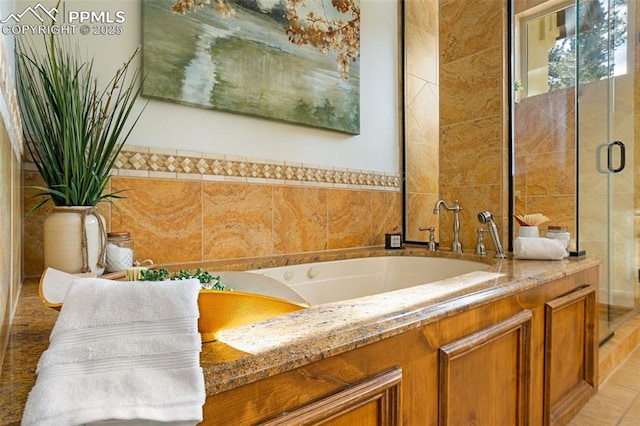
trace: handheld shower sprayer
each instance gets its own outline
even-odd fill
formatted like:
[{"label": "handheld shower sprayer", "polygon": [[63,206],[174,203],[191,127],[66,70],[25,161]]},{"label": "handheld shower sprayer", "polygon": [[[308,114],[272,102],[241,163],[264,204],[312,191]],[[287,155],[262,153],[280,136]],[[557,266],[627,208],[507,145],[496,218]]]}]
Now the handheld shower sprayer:
[{"label": "handheld shower sprayer", "polygon": [[489,222],[489,223],[493,223],[495,227],[495,223],[493,222],[493,218],[492,213],[487,211],[488,212],[479,212],[477,216],[480,223],[485,224]]},{"label": "handheld shower sprayer", "polygon": [[497,228],[493,219],[492,213],[487,211],[485,212],[478,212],[478,218],[479,222],[483,224],[487,224],[489,233],[493,241],[496,252],[495,257],[500,258],[507,258],[499,239]]}]

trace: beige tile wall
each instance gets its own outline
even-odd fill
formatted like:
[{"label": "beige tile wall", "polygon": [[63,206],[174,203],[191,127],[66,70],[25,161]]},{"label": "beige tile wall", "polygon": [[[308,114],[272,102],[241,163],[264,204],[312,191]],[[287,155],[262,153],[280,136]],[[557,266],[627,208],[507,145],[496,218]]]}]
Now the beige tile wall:
[{"label": "beige tile wall", "polygon": [[[477,212],[488,210],[493,213],[502,239],[507,235],[508,180],[507,85],[507,2],[500,0],[487,0],[480,2],[472,2],[461,0],[441,0],[439,9],[440,23],[439,50],[440,72],[439,80],[440,98],[440,136],[439,173],[440,197],[450,204],[457,198],[462,208],[460,240],[464,249],[474,249],[476,242],[476,228],[482,225],[477,220]],[[453,238],[452,213],[440,211],[440,243],[447,248]],[[493,250],[489,242],[487,248]]]},{"label": "beige tile wall", "polygon": [[[197,261],[273,255],[370,246],[384,244],[384,234],[401,228],[401,198],[398,175],[297,164],[282,164],[265,160],[219,157],[197,153],[170,152],[136,147],[124,151],[111,179],[111,190],[125,190],[123,199],[116,201],[117,209],[105,204],[101,209],[110,231],[126,230],[132,233],[136,259],[151,259],[156,263]],[[33,213],[25,222],[25,269],[27,275],[39,275],[43,269],[42,248],[43,223],[50,206]],[[27,170],[24,178],[26,186],[42,184],[37,171]],[[25,211],[37,201],[30,198],[34,190],[25,188]],[[185,170],[185,164],[200,164],[199,168]],[[255,171],[255,176],[246,175],[251,169]],[[265,176],[264,170],[269,170],[270,177]]]},{"label": "beige tile wall", "polygon": [[13,84],[11,63],[7,59],[12,52],[12,48],[7,49],[5,39],[0,36],[0,364],[2,361],[8,340],[9,329],[19,293],[22,279],[22,163],[20,154],[22,145],[21,124],[17,106],[15,90]]},{"label": "beige tile wall", "polygon": [[438,198],[439,188],[439,135],[438,38],[438,1],[406,1],[405,6],[405,105],[405,147],[406,165],[407,239],[411,241],[427,241],[428,233],[419,232],[419,228],[434,226],[438,229],[437,217],[432,213],[434,205]]},{"label": "beige tile wall", "polygon": [[521,214],[543,213],[550,218],[549,222],[540,227],[540,231],[543,236],[549,224],[567,226],[574,237],[576,227],[575,194],[575,110],[574,89],[570,88],[521,99],[515,106],[515,120],[514,135],[516,143],[515,174],[514,192],[516,213]]},{"label": "beige tile wall", "polygon": [[[634,167],[634,219],[635,229],[634,233],[635,237],[636,266],[640,271],[640,166]],[[636,59],[633,69],[634,73],[634,80],[633,101],[634,105],[640,105],[640,60]],[[633,135],[640,135],[640,108],[635,108],[633,116]],[[635,306],[640,308],[640,280],[634,280],[635,284]],[[640,25],[640,7],[635,7],[635,22],[636,32]],[[640,165],[640,149],[635,149],[633,159],[635,165]],[[636,58],[640,58],[640,43],[635,43],[634,53]],[[640,138],[634,138],[634,146],[640,145]]]},{"label": "beige tile wall", "polygon": [[17,300],[22,276],[22,261],[21,250],[22,222],[21,163],[13,148],[3,120],[0,118],[0,213],[0,265],[0,362],[2,361],[8,338],[10,322],[13,308]]},{"label": "beige tile wall", "polygon": [[[0,240],[0,349],[0,361],[2,358],[8,337],[8,328],[10,324],[11,302],[11,246],[11,216],[3,214],[0,217],[0,234],[2,237]],[[12,190],[11,186],[12,176],[11,160],[12,156],[12,148],[2,120],[0,121],[0,211],[4,212],[11,211],[11,196]]]}]

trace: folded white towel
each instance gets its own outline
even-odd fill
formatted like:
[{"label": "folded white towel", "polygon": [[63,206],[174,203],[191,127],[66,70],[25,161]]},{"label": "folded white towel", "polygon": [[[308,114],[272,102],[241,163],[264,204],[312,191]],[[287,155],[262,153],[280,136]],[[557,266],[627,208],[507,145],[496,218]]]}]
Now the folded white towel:
[{"label": "folded white towel", "polygon": [[197,279],[177,281],[141,282],[122,282],[96,278],[81,278],[74,281],[64,300],[63,308],[66,313],[60,315],[52,331],[52,338],[62,330],[72,330],[136,322],[165,320],[180,318],[193,318],[199,315],[197,301],[200,285]]},{"label": "folded white towel", "polygon": [[519,259],[546,260],[559,260],[568,256],[568,253],[560,240],[538,237],[517,237],[514,242],[514,258]]},{"label": "folded white towel", "polygon": [[199,363],[201,343],[197,328],[198,311],[197,300],[200,285],[197,280],[172,281],[152,283],[145,282],[125,283],[93,278],[76,280],[71,284],[50,339],[50,346],[38,361],[37,380],[28,398],[22,421],[23,425],[131,424],[149,425],[159,422],[190,425],[202,422],[202,408],[205,398],[204,378]]}]

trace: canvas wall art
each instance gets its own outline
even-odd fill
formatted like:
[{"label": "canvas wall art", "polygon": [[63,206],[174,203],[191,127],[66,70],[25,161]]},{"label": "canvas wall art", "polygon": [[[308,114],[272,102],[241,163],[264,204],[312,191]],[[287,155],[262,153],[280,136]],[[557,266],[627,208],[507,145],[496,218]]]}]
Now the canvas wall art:
[{"label": "canvas wall art", "polygon": [[161,0],[143,0],[143,96],[191,105],[338,131],[358,135],[360,127],[360,62],[359,58],[360,24],[359,0],[217,0]]}]

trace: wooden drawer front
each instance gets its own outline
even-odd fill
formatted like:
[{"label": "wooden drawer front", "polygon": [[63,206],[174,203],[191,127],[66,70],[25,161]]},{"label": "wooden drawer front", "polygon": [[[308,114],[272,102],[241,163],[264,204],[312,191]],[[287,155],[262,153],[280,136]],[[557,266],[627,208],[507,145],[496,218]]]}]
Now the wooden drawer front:
[{"label": "wooden drawer front", "polygon": [[402,368],[395,368],[387,372],[364,381],[358,384],[327,397],[309,404],[301,408],[282,415],[264,424],[265,425],[296,425],[367,426],[398,426],[402,423],[400,419],[401,407],[400,389],[402,374]]},{"label": "wooden drawer front", "polygon": [[479,424],[479,425],[529,425],[530,394],[529,383],[532,312],[525,310],[495,325],[458,340],[440,348],[439,419],[439,425]]},{"label": "wooden drawer front", "polygon": [[596,390],[595,358],[597,349],[596,344],[595,313],[596,299],[595,288],[582,288],[545,304],[545,326],[546,330],[545,355],[545,424],[566,424]]}]

